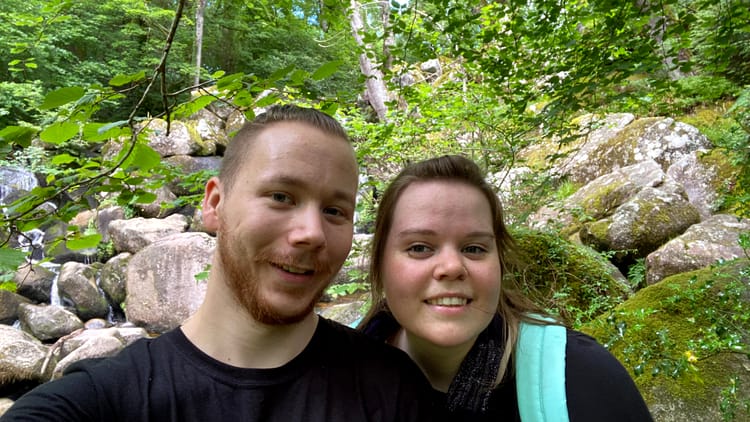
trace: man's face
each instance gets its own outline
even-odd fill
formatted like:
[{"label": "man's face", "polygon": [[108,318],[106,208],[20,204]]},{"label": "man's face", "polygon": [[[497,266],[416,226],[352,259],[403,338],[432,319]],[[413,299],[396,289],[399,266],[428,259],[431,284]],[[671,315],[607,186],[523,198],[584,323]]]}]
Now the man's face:
[{"label": "man's face", "polygon": [[357,167],[352,148],[344,139],[335,138],[307,124],[298,122],[279,122],[272,125],[259,134],[231,189],[222,191],[220,182],[208,187],[204,206],[217,222],[219,265],[226,284],[239,302],[253,318],[262,323],[272,325],[298,322],[308,316],[330,281],[343,264],[351,248],[357,179]]}]

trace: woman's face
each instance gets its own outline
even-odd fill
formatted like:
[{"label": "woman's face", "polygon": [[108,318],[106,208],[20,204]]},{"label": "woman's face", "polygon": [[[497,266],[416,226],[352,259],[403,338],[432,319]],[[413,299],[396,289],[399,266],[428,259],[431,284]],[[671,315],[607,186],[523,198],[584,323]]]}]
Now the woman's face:
[{"label": "woman's face", "polygon": [[414,182],[402,192],[394,209],[393,223],[387,235],[382,263],[382,283],[389,307],[403,328],[410,342],[425,342],[442,347],[470,347],[496,314],[501,286],[501,271],[489,203],[480,190],[467,184],[455,181],[434,181]]}]

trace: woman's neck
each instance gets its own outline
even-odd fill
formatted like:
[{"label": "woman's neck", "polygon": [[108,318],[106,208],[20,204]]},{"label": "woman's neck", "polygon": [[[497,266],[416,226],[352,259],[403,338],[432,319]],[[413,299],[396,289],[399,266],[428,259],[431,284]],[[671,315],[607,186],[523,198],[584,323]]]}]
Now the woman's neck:
[{"label": "woman's neck", "polygon": [[448,391],[449,386],[458,372],[461,364],[474,343],[448,347],[437,345],[410,335],[402,327],[389,342],[393,345],[406,352],[419,367],[428,379],[434,389],[444,392]]}]

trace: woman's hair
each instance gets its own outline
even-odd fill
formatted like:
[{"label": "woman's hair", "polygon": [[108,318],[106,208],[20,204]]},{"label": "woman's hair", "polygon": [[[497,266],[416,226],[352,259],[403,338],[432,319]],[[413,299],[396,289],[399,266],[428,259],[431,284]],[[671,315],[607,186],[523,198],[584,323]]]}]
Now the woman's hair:
[{"label": "woman's hair", "polygon": [[474,187],[484,195],[490,207],[494,233],[501,271],[503,278],[497,310],[502,319],[506,342],[499,372],[505,374],[518,336],[520,320],[538,321],[529,314],[544,314],[539,308],[519,292],[513,279],[506,274],[510,261],[515,259],[515,242],[505,226],[501,202],[479,167],[471,160],[459,155],[446,155],[411,164],[402,170],[392,181],[383,194],[379,204],[371,246],[369,277],[373,305],[359,326],[364,328],[369,320],[381,311],[390,312],[383,293],[382,266],[385,247],[390,230],[393,224],[394,210],[405,189],[415,182],[440,181],[458,182]]},{"label": "woman's hair", "polygon": [[229,143],[223,157],[219,174],[219,178],[224,185],[225,189],[230,189],[236,178],[237,173],[247,158],[249,152],[254,144],[254,140],[266,129],[275,123],[284,122],[298,122],[305,123],[333,137],[350,142],[348,135],[337,120],[321,111],[316,109],[287,104],[288,105],[274,105],[251,121],[245,123],[242,127],[234,136]]}]

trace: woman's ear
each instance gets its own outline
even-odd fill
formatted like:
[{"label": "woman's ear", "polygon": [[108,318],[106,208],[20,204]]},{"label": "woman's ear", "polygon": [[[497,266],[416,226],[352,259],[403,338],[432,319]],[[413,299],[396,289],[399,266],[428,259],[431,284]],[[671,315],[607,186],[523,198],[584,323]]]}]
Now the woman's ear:
[{"label": "woman's ear", "polygon": [[202,204],[202,215],[203,225],[207,231],[215,233],[219,228],[220,212],[219,207],[221,203],[222,195],[222,185],[220,180],[216,177],[212,177],[206,184],[204,197]]}]

